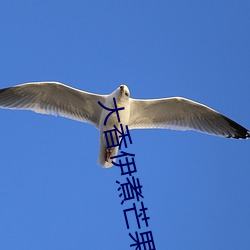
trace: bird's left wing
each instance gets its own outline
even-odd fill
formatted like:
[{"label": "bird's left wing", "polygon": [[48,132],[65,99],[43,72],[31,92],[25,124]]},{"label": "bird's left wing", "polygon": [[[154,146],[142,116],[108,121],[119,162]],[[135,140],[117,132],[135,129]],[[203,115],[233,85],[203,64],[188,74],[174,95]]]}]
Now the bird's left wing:
[{"label": "bird's left wing", "polygon": [[100,116],[102,109],[98,104],[98,101],[104,103],[106,96],[104,95],[99,95],[82,91],[57,82],[33,82],[19,85],[3,89],[0,89],[0,108],[27,110],[31,110],[40,113],[45,114],[58,115],[80,121],[90,123],[98,127]]},{"label": "bird's left wing", "polygon": [[130,99],[130,116],[129,129],[161,128],[180,130],[193,130],[225,137],[242,138],[244,139],[250,136],[250,132],[245,128],[214,110],[202,104],[180,97],[172,97],[174,98],[169,98],[146,100]]}]

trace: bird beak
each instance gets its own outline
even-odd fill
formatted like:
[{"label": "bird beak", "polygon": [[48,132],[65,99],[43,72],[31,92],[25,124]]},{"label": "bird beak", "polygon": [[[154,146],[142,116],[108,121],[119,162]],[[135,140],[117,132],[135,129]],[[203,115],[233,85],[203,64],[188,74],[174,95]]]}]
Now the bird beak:
[{"label": "bird beak", "polygon": [[124,85],[120,85],[121,92],[124,92]]}]

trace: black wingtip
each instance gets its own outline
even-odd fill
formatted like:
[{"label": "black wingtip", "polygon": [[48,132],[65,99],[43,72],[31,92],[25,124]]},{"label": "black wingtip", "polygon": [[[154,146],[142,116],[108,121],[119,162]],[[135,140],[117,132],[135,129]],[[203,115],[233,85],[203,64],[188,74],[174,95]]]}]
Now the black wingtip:
[{"label": "black wingtip", "polygon": [[246,139],[250,137],[250,131],[245,128],[239,124],[232,120],[224,116],[223,116],[225,120],[229,123],[230,127],[235,131],[229,135],[228,138],[241,139]]},{"label": "black wingtip", "polygon": [[8,88],[2,88],[4,89],[0,89],[0,94],[6,91]]}]

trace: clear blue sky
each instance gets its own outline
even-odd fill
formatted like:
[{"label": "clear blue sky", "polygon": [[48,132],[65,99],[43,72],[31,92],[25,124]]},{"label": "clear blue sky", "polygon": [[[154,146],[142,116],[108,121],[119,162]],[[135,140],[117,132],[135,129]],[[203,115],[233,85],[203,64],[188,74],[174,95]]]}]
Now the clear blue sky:
[{"label": "clear blue sky", "polygon": [[[246,127],[250,128],[249,95],[250,39],[250,1],[244,1],[97,1],[13,1],[0,2],[0,88],[32,81],[58,81],[86,91],[104,94],[110,93],[122,83],[128,84],[133,98],[156,98],[174,96],[181,96],[201,102],[221,112]],[[63,118],[43,115],[25,111],[0,110],[1,129],[0,152],[0,250],[89,249],[102,250],[133,249],[128,246],[132,243],[126,227],[116,182],[120,177],[119,168],[103,169],[97,165],[99,138],[98,131],[92,126]],[[153,233],[157,249],[178,250],[221,250],[250,249],[250,166],[249,161],[250,141],[224,139],[199,133],[161,130],[131,131],[133,143],[129,148],[136,156],[137,174],[143,186],[144,203],[148,208],[149,228]]]}]

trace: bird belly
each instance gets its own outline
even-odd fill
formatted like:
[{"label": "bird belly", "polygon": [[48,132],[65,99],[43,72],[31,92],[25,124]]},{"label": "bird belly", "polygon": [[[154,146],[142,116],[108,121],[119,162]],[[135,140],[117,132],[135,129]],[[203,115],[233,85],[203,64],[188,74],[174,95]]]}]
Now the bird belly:
[{"label": "bird belly", "polygon": [[[110,112],[111,111],[103,110],[100,120],[99,126],[100,130],[100,147],[99,151],[98,164],[103,167],[108,168],[112,167],[113,165],[112,161],[115,162],[115,159],[110,159],[113,157],[117,155],[119,146],[108,148],[107,141],[111,142],[111,140],[110,133],[106,133],[107,137],[105,135],[105,131],[113,130],[115,129],[114,125],[120,132],[121,130],[120,124],[121,125],[123,126],[124,133],[126,130],[126,125],[128,125],[130,112],[126,111],[127,112],[123,112],[123,110],[119,111],[120,122],[119,123],[118,118],[116,112],[113,112],[108,118],[106,122],[106,125],[104,125],[105,119]],[[113,137],[115,143],[116,142],[117,142],[115,137]],[[118,138],[119,142],[120,142],[121,138]],[[118,136],[120,135],[118,132]]]}]

